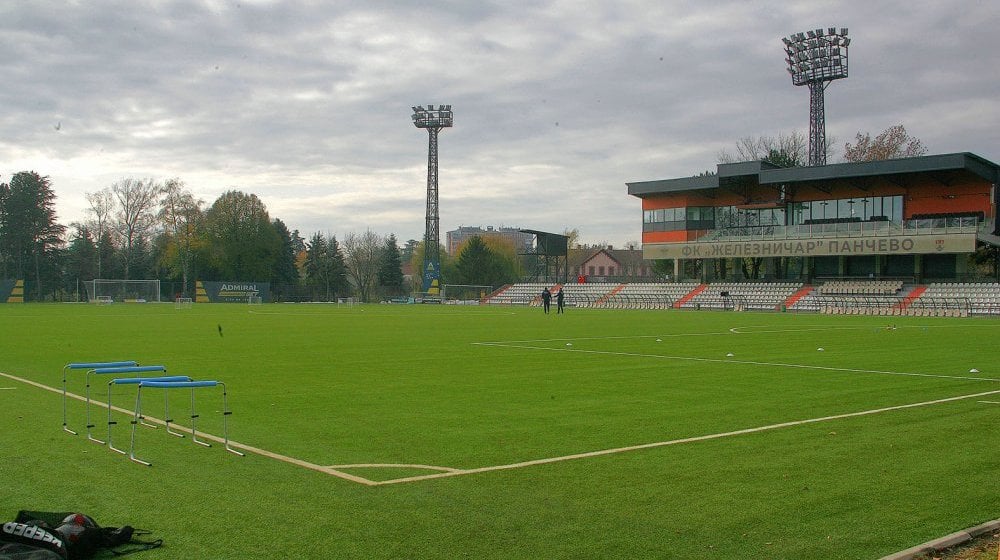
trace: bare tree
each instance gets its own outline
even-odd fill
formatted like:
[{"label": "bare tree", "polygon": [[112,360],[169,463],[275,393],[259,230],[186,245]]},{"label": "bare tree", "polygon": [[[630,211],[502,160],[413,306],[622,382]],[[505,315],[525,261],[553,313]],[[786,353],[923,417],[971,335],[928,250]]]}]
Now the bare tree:
[{"label": "bare tree", "polygon": [[849,162],[861,162],[903,158],[920,156],[927,153],[927,149],[920,140],[909,135],[902,124],[898,124],[885,129],[873,140],[868,132],[863,133],[859,132],[856,136],[856,142],[853,146],[849,143],[845,144],[844,159]]},{"label": "bare tree", "polygon": [[378,283],[378,275],[381,253],[381,248],[384,244],[383,238],[368,228],[363,234],[348,233],[345,237],[343,243],[345,262],[348,274],[358,293],[359,298],[363,301],[368,301],[373,294]]},{"label": "bare tree", "polygon": [[203,209],[204,201],[197,199],[184,187],[184,183],[175,178],[167,181],[163,186],[161,192],[163,196],[158,217],[164,229],[166,243],[164,261],[176,273],[180,273],[182,280],[182,292],[188,293],[189,278],[195,253],[199,243],[199,228],[204,219]]},{"label": "bare tree", "polygon": [[116,200],[109,187],[93,193],[86,193],[85,196],[90,206],[88,210],[93,217],[89,227],[93,231],[97,248],[96,261],[96,278],[102,278],[102,256],[108,248],[103,246]]},{"label": "bare tree", "polygon": [[139,255],[137,249],[143,246],[148,239],[152,229],[156,222],[154,211],[158,203],[161,188],[151,179],[124,178],[110,187],[117,203],[116,214],[117,221],[116,226],[124,263],[124,277],[129,280],[132,267]]},{"label": "bare tree", "polygon": [[[735,154],[723,149],[718,155],[718,162],[724,164],[751,161],[767,161],[783,167],[791,167],[804,165],[808,160],[808,142],[806,136],[800,132],[794,131],[788,135],[780,134],[776,137],[766,136],[741,138],[737,143]],[[826,147],[827,157],[831,155],[834,138],[829,138]]]}]

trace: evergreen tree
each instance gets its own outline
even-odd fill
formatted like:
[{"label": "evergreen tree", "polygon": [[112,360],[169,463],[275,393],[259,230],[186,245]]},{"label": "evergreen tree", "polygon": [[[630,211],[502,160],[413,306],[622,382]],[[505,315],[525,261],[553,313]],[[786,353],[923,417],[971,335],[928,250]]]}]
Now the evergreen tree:
[{"label": "evergreen tree", "polygon": [[390,297],[400,295],[404,293],[401,254],[394,234],[390,234],[386,239],[381,252],[381,259],[378,274],[378,281],[385,295]]},{"label": "evergreen tree", "polygon": [[272,285],[272,293],[277,300],[284,295],[283,291],[285,286],[293,287],[299,283],[299,277],[295,262],[296,254],[292,233],[288,229],[284,222],[279,219],[275,218],[272,224],[280,240],[281,244],[271,279]]},{"label": "evergreen tree", "polygon": [[311,288],[311,300],[319,300],[328,301],[332,292],[331,285],[331,266],[326,238],[321,233],[315,232],[306,245],[306,255],[304,263],[304,270],[306,285]]},{"label": "evergreen tree", "polygon": [[495,280],[503,274],[501,262],[480,236],[473,236],[465,243],[460,252],[455,265],[459,283],[475,285],[494,285]]},{"label": "evergreen tree", "polygon": [[[43,270],[47,273],[44,278],[54,279],[54,271],[58,270],[58,259],[65,227],[55,221],[55,196],[48,178],[33,172],[19,172],[12,177],[9,184],[0,185],[0,257],[4,259],[3,273],[32,282],[36,301],[42,300],[43,287]],[[57,287],[50,283],[53,293]]]},{"label": "evergreen tree", "polygon": [[335,236],[331,235],[327,241],[327,251],[330,262],[330,284],[335,296],[346,296],[349,292],[348,271],[344,255]]}]

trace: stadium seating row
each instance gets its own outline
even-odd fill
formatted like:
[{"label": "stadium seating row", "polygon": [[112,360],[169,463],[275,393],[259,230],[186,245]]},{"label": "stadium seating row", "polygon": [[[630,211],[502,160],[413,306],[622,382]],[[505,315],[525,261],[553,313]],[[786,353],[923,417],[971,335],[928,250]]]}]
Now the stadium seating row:
[{"label": "stadium seating row", "polygon": [[[618,309],[700,309],[749,310],[811,312],[847,314],[939,316],[1000,315],[1000,283],[933,283],[920,287],[904,284],[898,280],[838,280],[824,283],[812,288],[797,282],[727,282],[700,284],[695,282],[665,283],[594,283],[561,285],[567,306]],[[509,285],[485,300],[486,304],[540,306],[542,289],[549,288],[554,294],[561,284],[534,282]],[[808,291],[803,297],[793,296]]]}]

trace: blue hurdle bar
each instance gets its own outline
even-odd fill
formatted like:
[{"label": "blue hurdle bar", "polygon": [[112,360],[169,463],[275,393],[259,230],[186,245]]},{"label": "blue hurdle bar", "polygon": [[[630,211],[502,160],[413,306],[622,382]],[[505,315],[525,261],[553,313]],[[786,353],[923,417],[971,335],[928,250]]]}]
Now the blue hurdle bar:
[{"label": "blue hurdle bar", "polygon": [[91,369],[109,367],[124,367],[137,365],[137,361],[111,361],[107,362],[82,362],[66,364],[63,368],[62,390],[63,398],[63,430],[77,436],[77,432],[68,428],[67,419],[67,374],[68,370]]},{"label": "blue hurdle bar", "polygon": [[[144,381],[179,382],[188,381],[192,381],[192,378],[185,376],[162,376],[164,377],[141,378],[118,378],[108,382],[107,408],[108,418],[108,436],[107,443],[110,449],[122,454],[128,454],[125,450],[115,448],[112,443],[112,426],[117,424],[112,418],[112,385],[117,385],[138,384]],[[184,438],[184,434],[174,432],[170,430],[170,424],[172,420],[169,413],[169,400],[165,391],[165,413],[164,411],[166,429],[167,433]]]},{"label": "blue hurdle bar", "polygon": [[241,456],[245,455],[229,446],[227,418],[231,413],[228,408],[226,387],[224,382],[216,381],[165,382],[149,380],[142,380],[139,384],[136,400],[136,407],[132,425],[130,449],[130,460],[147,466],[151,466],[150,462],[145,461],[135,456],[135,442],[136,426],[139,422],[141,415],[141,401],[142,389],[146,387],[167,389],[192,388],[191,405],[191,425],[192,441],[210,448],[211,444],[197,440],[196,433],[196,420],[198,416],[195,411],[194,400],[194,389],[199,388],[221,386],[223,397],[223,421],[225,449],[229,452]]},{"label": "blue hurdle bar", "polygon": [[[106,367],[93,368],[87,371],[86,378],[86,407],[87,433],[88,439],[97,443],[104,444],[107,443],[96,438],[91,435],[91,430],[95,425],[91,422],[90,409],[90,374],[108,374],[112,375],[125,374],[137,374],[153,372],[166,372],[166,367],[162,365],[151,365],[149,366],[128,366]],[[156,429],[155,425],[143,422],[144,426],[145,425]]]}]

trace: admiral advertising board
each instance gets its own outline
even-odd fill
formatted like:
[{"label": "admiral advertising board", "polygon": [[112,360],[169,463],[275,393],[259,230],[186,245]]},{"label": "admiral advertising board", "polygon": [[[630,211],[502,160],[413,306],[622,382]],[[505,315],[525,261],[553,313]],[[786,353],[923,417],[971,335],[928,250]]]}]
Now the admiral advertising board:
[{"label": "admiral advertising board", "polygon": [[269,290],[270,286],[268,282],[230,282],[196,281],[196,302],[201,303],[247,303],[251,301],[251,297],[260,298],[259,301],[266,302],[270,301]]}]

